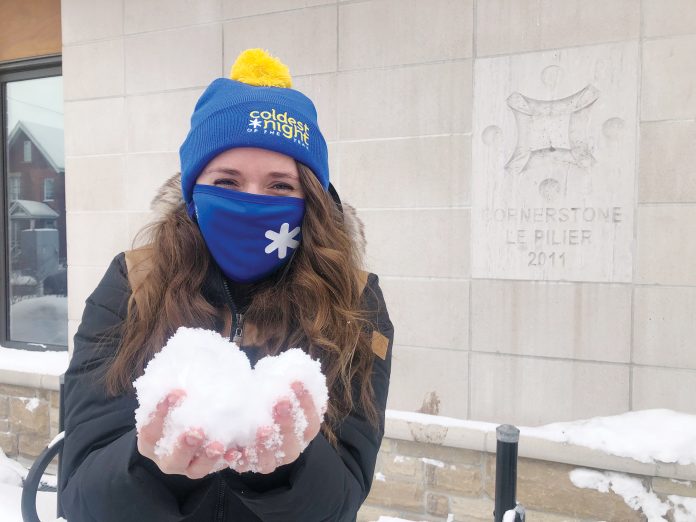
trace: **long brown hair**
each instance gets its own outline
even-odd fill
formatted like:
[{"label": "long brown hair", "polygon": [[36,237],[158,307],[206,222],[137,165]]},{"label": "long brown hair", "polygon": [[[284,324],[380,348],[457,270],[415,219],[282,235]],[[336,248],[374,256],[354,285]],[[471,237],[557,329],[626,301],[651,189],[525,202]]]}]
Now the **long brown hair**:
[{"label": "long brown hair", "polygon": [[[302,226],[302,241],[287,269],[272,280],[259,285],[245,314],[245,325],[253,325],[259,347],[266,354],[276,354],[289,347],[301,347],[312,356],[320,359],[326,376],[330,399],[326,419],[321,431],[335,444],[335,431],[340,421],[353,410],[377,426],[378,418],[371,381],[373,357],[369,334],[372,327],[360,306],[365,274],[361,270],[361,253],[344,222],[344,217],[308,167],[298,163],[306,210]],[[142,374],[147,363],[181,325],[214,328],[221,312],[203,297],[201,290],[212,260],[198,227],[189,217],[183,201],[140,233],[150,241],[147,275],[131,295],[127,317],[121,328],[121,346],[105,376],[106,389],[112,396],[132,389],[132,381]]]}]

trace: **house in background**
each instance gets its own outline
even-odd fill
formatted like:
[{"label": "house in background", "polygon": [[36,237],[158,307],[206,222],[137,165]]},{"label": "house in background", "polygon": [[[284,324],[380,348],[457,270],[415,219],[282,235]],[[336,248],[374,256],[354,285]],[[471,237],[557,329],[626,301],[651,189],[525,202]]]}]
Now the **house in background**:
[{"label": "house in background", "polygon": [[19,120],[8,136],[8,196],[10,268],[12,292],[12,299],[35,294],[40,284],[48,279],[48,293],[55,293],[56,287],[63,288],[62,280],[66,278],[65,266],[66,262],[65,205],[64,177],[65,173],[63,130],[27,121]]}]

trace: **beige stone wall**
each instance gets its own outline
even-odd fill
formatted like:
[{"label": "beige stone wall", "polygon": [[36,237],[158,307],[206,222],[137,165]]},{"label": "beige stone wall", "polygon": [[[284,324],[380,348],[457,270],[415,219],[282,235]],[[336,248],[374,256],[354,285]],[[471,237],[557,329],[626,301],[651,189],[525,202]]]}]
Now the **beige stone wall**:
[{"label": "beige stone wall", "polygon": [[[696,356],[690,346],[695,333],[696,187],[694,173],[696,126],[696,70],[692,65],[696,47],[696,7],[688,0],[347,0],[278,0],[263,2],[232,0],[66,0],[62,2],[67,190],[70,331],[77,329],[84,301],[115,254],[128,247],[136,230],[149,219],[148,203],[158,184],[178,168],[177,150],[187,130],[190,113],[199,94],[212,78],[225,74],[237,53],[248,46],[266,47],[289,63],[297,87],[315,100],[330,149],[332,177],[344,198],[357,206],[367,228],[369,267],[379,274],[397,331],[389,407],[417,411],[426,397],[436,394],[441,415],[529,425],[659,406],[696,413],[696,404],[685,391],[696,387]],[[472,277],[472,147],[480,137],[472,135],[477,65],[496,57],[514,57],[534,52],[573,50],[574,56],[611,42],[637,49],[635,127],[622,130],[638,137],[630,246],[630,281],[535,281]],[[601,255],[611,255],[609,243]]]},{"label": "beige stone wall", "polygon": [[43,450],[48,442],[58,434],[59,418],[59,395],[57,391],[47,390],[14,385],[0,384],[0,448],[7,456],[25,463],[31,463]]},{"label": "beige stone wall", "polygon": [[[495,455],[483,452],[394,439],[385,439],[378,460],[373,488],[357,519],[364,522],[375,521],[383,514],[415,521],[490,521],[494,510],[495,476]],[[622,497],[611,491],[606,493],[575,487],[568,476],[577,466],[520,457],[518,461],[518,476],[517,499],[527,510],[528,520],[539,522],[618,520],[625,522],[647,520],[644,514],[631,508]],[[646,490],[654,492],[662,502],[668,503],[670,494],[690,498],[696,497],[696,483],[636,475],[625,475],[641,480]]]}]

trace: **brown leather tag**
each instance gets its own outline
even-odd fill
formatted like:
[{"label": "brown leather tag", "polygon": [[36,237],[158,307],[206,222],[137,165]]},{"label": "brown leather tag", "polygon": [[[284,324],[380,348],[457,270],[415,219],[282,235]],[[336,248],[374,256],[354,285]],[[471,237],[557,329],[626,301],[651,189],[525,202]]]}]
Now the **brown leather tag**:
[{"label": "brown leather tag", "polygon": [[384,360],[386,359],[388,348],[389,343],[389,339],[385,336],[379,332],[375,330],[372,335],[372,342],[371,344],[373,352],[379,357]]}]

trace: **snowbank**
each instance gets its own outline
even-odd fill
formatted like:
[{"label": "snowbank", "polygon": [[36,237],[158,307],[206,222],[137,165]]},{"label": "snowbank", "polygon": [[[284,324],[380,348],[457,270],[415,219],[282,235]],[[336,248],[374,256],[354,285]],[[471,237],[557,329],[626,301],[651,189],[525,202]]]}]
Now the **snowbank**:
[{"label": "snowbank", "polygon": [[47,352],[40,352],[0,347],[0,369],[14,371],[58,376],[65,372],[68,366],[68,351],[58,352],[53,351]]},{"label": "snowbank", "polygon": [[[556,423],[535,427],[518,426],[522,437],[530,437],[579,446],[601,451],[607,454],[630,458],[642,463],[674,463],[682,465],[696,464],[696,415],[677,412],[665,409],[654,409],[623,413],[619,415]],[[403,411],[387,410],[386,415],[387,420],[398,420],[425,425],[432,425],[450,428],[464,428],[485,434],[494,433],[498,424],[457,419]]]},{"label": "snowbank", "polygon": [[[22,480],[27,476],[28,470],[14,460],[7,458],[3,451],[0,449],[0,521],[5,522],[22,522],[21,509],[21,490]],[[37,496],[37,511],[41,520],[51,520],[55,519],[56,513],[56,494],[48,492],[39,492]],[[55,522],[60,522],[60,518]]]},{"label": "snowbank", "polygon": [[570,479],[575,486],[579,488],[593,489],[603,493],[612,491],[623,498],[626,503],[633,509],[642,511],[649,522],[668,522],[667,514],[672,510],[674,522],[687,522],[696,520],[696,498],[691,498],[674,495],[669,495],[667,500],[663,501],[651,490],[645,487],[642,480],[619,473],[597,471],[583,468],[574,470],[570,474]]}]

